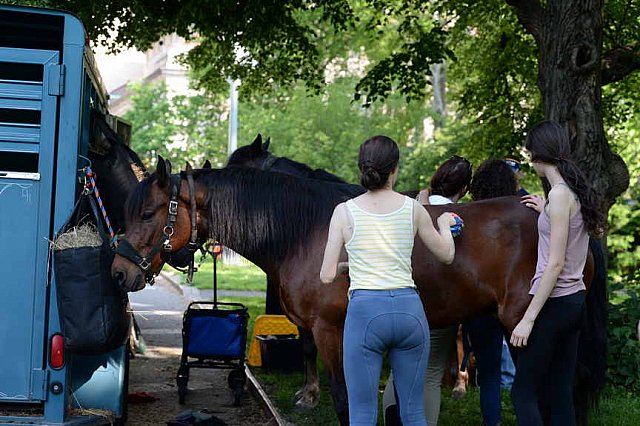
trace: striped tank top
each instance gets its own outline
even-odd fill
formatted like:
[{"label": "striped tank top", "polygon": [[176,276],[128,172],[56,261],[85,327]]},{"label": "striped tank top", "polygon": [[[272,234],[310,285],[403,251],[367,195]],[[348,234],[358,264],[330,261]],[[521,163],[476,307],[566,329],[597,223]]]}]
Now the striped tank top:
[{"label": "striped tank top", "polygon": [[377,214],[368,212],[359,207],[351,199],[345,203],[353,220],[353,232],[351,238],[345,245],[349,261],[350,291],[359,289],[378,290],[388,290],[402,288],[414,288],[411,265],[411,258],[414,242],[413,209],[413,201],[406,196],[402,207],[395,211],[385,214]]}]

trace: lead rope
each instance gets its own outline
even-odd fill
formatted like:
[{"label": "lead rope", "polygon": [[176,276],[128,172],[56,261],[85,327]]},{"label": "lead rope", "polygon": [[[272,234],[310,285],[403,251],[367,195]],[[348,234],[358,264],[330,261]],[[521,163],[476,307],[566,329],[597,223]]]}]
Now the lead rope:
[{"label": "lead rope", "polygon": [[117,237],[114,232],[110,223],[107,213],[100,196],[98,188],[95,181],[95,175],[90,166],[86,166],[84,169],[85,177],[85,189],[90,192],[92,192],[96,198],[101,211],[109,232],[111,239],[111,244],[115,247],[117,247]]}]

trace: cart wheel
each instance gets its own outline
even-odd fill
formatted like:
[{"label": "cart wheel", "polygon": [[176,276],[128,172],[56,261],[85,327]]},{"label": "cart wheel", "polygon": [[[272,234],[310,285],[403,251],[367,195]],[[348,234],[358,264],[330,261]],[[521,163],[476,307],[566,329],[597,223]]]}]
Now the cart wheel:
[{"label": "cart wheel", "polygon": [[239,406],[243,393],[246,380],[246,375],[243,369],[235,369],[230,372],[228,378],[228,385],[232,390],[234,399],[233,406]]},{"label": "cart wheel", "polygon": [[185,399],[187,392],[187,387],[189,376],[189,372],[188,368],[184,368],[180,367],[176,380],[178,389],[179,403],[181,405],[185,403]]}]

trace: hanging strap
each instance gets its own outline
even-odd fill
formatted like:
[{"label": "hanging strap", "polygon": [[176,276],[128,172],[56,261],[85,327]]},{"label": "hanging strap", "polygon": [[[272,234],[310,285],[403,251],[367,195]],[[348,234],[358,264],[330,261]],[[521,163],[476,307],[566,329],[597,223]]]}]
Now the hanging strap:
[{"label": "hanging strap", "polygon": [[110,235],[111,240],[111,244],[115,247],[117,247],[117,237],[114,232],[110,223],[107,212],[101,199],[99,191],[95,181],[95,175],[89,165],[84,168],[85,177],[85,187],[87,191],[92,192],[97,200],[100,209]]}]

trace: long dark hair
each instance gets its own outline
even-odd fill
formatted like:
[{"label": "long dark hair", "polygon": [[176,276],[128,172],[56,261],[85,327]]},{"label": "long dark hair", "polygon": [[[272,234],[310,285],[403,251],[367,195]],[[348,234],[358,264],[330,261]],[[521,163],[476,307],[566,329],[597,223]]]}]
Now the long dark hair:
[{"label": "long dark hair", "polygon": [[449,198],[459,193],[464,187],[468,187],[471,181],[472,175],[472,166],[468,159],[455,155],[442,164],[435,172],[430,182],[431,194],[438,195]]},{"label": "long dark hair", "polygon": [[390,137],[379,135],[370,138],[361,144],[359,151],[358,166],[361,173],[360,181],[362,186],[369,190],[374,190],[383,188],[386,184],[391,173],[397,167],[399,160],[399,149],[396,143]]},{"label": "long dark hair", "polygon": [[566,131],[560,124],[550,121],[545,121],[538,124],[529,131],[526,141],[526,148],[530,151],[532,162],[542,162],[556,166],[561,176],[574,193],[578,196],[581,206],[581,211],[585,224],[590,235],[596,238],[602,237],[606,229],[606,217],[603,211],[601,202],[593,186],[589,183],[581,169],[573,159],[568,135]]},{"label": "long dark hair", "polygon": [[471,196],[474,201],[504,196],[513,196],[517,194],[517,181],[511,166],[507,164],[504,160],[496,159],[490,159],[485,161],[478,167],[473,176],[469,189]]}]

